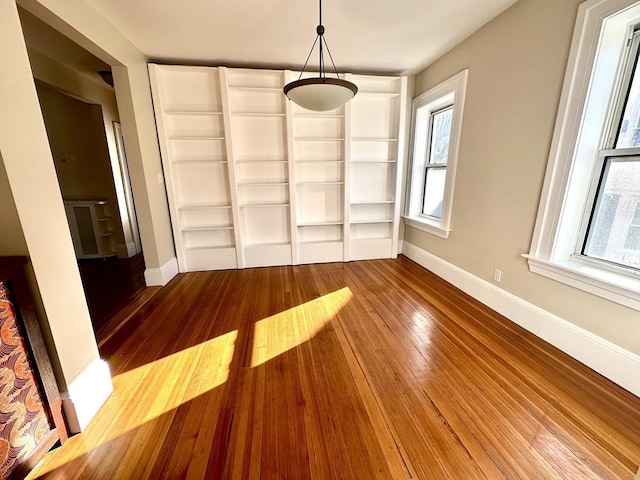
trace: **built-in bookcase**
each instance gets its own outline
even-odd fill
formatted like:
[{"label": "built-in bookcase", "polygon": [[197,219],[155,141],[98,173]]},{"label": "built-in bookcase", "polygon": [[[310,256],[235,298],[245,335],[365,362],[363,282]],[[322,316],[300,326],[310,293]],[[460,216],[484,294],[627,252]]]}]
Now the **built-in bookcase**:
[{"label": "built-in bookcase", "polygon": [[237,234],[234,220],[222,100],[218,69],[180,66],[164,67],[151,66],[150,73],[165,178],[172,221],[172,226],[180,270],[187,271],[214,269],[237,268],[236,241]]},{"label": "built-in bookcase", "polygon": [[399,179],[401,172],[399,165],[399,153],[403,152],[404,140],[400,126],[406,110],[406,77],[358,76],[350,77],[358,85],[359,91],[356,97],[350,102],[351,116],[350,178],[349,201],[349,259],[354,260],[394,256],[397,249],[397,242],[399,210]]},{"label": "built-in bookcase", "polygon": [[282,91],[283,84],[298,78],[299,74],[291,71],[150,65],[150,73],[180,271],[343,261],[396,256],[400,206],[400,165],[404,158],[405,144],[402,125],[406,114],[407,78],[353,75],[348,77],[360,87],[355,99],[334,111],[324,112],[308,111],[287,100]]},{"label": "built-in bookcase", "polygon": [[[345,220],[345,187],[346,129],[345,106],[332,111],[320,112],[307,110],[289,101],[290,106],[291,130],[295,183],[295,192],[297,207],[296,215],[297,257],[298,263],[317,263],[343,261],[345,244],[344,230]],[[297,79],[300,72],[287,72],[287,82]]]},{"label": "built-in bookcase", "polygon": [[223,74],[223,97],[231,131],[229,148],[234,169],[235,184],[239,210],[238,216],[241,235],[243,266],[250,267],[292,264],[292,256],[290,199],[285,97],[283,96],[284,72],[267,70],[220,69]]}]

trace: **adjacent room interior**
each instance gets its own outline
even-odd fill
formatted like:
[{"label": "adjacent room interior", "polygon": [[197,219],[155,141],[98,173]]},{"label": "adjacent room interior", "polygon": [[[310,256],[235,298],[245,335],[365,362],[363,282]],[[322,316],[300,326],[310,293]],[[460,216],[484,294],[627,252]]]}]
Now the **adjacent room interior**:
[{"label": "adjacent room interior", "polygon": [[349,1],[151,2],[144,0],[7,0],[0,3],[0,401],[0,472],[3,478],[174,478],[453,479],[482,478],[637,478],[640,473],[640,181],[640,3],[630,0]]}]

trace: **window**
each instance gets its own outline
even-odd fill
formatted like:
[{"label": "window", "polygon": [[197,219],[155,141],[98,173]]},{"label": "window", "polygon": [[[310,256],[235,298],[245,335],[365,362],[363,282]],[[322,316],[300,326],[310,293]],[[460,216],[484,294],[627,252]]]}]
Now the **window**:
[{"label": "window", "polygon": [[455,172],[460,134],[467,76],[467,69],[414,99],[412,122],[413,133],[412,140],[412,161],[408,184],[407,211],[404,218],[406,224],[447,239],[450,230]]},{"label": "window", "polygon": [[528,255],[530,270],[636,309],[640,308],[640,167],[640,74],[638,66],[640,43],[640,2],[628,0],[589,0],[580,6],[555,129],[531,251]]},{"label": "window", "polygon": [[640,33],[635,25],[632,36],[628,42],[629,46],[623,63],[624,67],[619,82],[619,89],[612,106],[612,121],[606,133],[606,143],[599,153],[599,159],[596,163],[591,188],[593,201],[587,205],[583,228],[584,235],[580,237],[577,253],[588,258],[601,260],[622,267],[640,268],[640,248],[625,240],[625,233],[629,228],[634,215],[634,207],[640,200],[640,158],[637,151],[640,146],[640,78],[637,66],[640,41]]}]

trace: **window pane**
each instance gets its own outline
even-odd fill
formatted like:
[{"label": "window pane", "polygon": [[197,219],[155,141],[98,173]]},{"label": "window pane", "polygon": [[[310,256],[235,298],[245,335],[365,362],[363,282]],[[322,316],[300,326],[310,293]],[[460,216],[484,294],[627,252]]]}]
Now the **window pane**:
[{"label": "window pane", "polygon": [[640,80],[637,67],[638,57],[638,51],[636,51],[636,66],[634,69],[628,96],[624,109],[621,121],[618,137],[615,148],[631,148],[640,146]]},{"label": "window pane", "polygon": [[590,226],[584,251],[585,255],[632,267],[640,267],[640,245],[638,244],[635,226],[637,208],[640,201],[640,157],[625,161],[621,158],[610,158],[601,183],[596,204]]},{"label": "window pane", "polygon": [[442,206],[444,195],[444,190],[446,174],[446,168],[427,168],[426,173],[424,198],[422,214],[438,218],[441,218],[442,212]]},{"label": "window pane", "polygon": [[450,136],[453,111],[453,107],[449,107],[434,114],[433,113],[432,124],[432,128],[430,146],[430,153],[429,164],[446,164],[448,157]]}]

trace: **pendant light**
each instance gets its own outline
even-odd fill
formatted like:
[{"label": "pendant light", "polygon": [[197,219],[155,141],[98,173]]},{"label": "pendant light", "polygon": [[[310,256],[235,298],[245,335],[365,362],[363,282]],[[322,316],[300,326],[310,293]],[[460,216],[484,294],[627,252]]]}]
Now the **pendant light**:
[{"label": "pendant light", "polygon": [[[319,0],[319,23],[316,28],[317,36],[312,46],[298,79],[285,85],[283,91],[286,96],[300,106],[306,109],[316,111],[326,111],[335,109],[352,99],[358,91],[357,86],[351,82],[340,78],[326,41],[324,37],[325,28],[322,24],[322,0]],[[319,47],[319,77],[301,78],[317,43]],[[324,51],[325,47],[328,53],[337,78],[326,76],[324,58]]]}]

